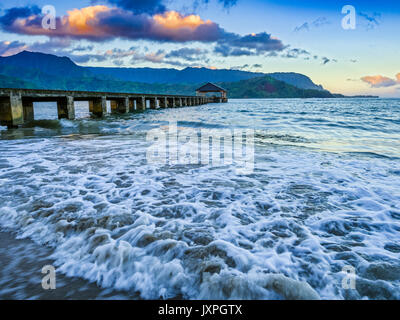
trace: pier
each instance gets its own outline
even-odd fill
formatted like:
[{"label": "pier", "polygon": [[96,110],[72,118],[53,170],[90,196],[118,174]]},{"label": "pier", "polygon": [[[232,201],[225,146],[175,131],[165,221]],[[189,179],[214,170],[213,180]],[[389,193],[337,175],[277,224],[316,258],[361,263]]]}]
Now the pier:
[{"label": "pier", "polygon": [[107,101],[110,101],[111,109],[111,113],[126,113],[150,109],[166,108],[185,107],[203,105],[203,104],[220,102],[220,100],[213,97],[157,94],[144,94],[105,92],[82,91],[46,90],[0,88],[0,125],[10,128],[14,128],[30,122],[34,120],[34,102],[57,102],[58,119],[75,120],[75,101],[88,101],[89,105],[89,112],[94,116],[101,117],[107,113]]}]

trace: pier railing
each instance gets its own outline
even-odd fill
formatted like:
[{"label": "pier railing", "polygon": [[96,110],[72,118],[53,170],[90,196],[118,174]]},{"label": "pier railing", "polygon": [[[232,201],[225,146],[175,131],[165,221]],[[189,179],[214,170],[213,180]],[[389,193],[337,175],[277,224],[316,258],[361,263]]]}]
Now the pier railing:
[{"label": "pier railing", "polygon": [[209,103],[222,102],[210,97],[179,95],[157,94],[120,93],[110,92],[78,91],[52,90],[23,89],[0,88],[0,125],[11,127],[16,127],[34,120],[34,102],[57,102],[58,118],[60,119],[64,118],[72,120],[75,119],[75,101],[89,101],[89,112],[95,116],[102,117],[107,111],[107,101],[110,101],[111,109],[111,113],[125,113],[148,109],[183,107],[188,106],[195,106]]}]

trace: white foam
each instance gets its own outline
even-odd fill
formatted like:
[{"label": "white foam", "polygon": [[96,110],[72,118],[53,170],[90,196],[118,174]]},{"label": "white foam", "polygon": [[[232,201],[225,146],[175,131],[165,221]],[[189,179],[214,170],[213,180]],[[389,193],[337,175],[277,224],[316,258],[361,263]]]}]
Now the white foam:
[{"label": "white foam", "polygon": [[[399,252],[387,250],[389,244],[400,242],[400,181],[394,172],[399,172],[400,165],[397,159],[360,157],[317,151],[291,146],[272,146],[259,141],[256,151],[256,166],[253,174],[246,176],[236,175],[234,166],[169,166],[145,163],[144,157],[148,144],[141,133],[100,137],[60,137],[48,139],[31,139],[28,144],[17,140],[1,141],[0,160],[8,160],[8,166],[0,167],[0,224],[39,243],[53,248],[58,270],[70,276],[86,278],[103,286],[139,293],[143,298],[236,299],[347,299],[347,292],[341,288],[342,266],[351,264],[358,270],[374,261],[386,261],[391,264],[398,264]],[[363,291],[356,291],[355,298],[370,297]],[[399,281],[380,280],[395,288]],[[399,293],[393,290],[391,298],[399,297]]]}]

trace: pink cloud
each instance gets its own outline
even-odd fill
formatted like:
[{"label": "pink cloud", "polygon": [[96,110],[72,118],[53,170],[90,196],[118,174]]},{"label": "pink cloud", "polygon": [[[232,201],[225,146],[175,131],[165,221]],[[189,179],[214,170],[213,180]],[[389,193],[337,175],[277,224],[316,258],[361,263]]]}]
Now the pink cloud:
[{"label": "pink cloud", "polygon": [[396,79],[394,79],[380,75],[362,77],[361,80],[367,83],[372,87],[374,88],[389,87],[396,85],[400,83],[400,73],[396,74]]},{"label": "pink cloud", "polygon": [[8,15],[7,19],[3,19],[2,28],[6,31],[20,34],[35,35],[45,35],[51,37],[67,37],[81,39],[87,39],[95,41],[103,41],[113,39],[117,37],[129,39],[141,39],[178,42],[197,41],[201,41],[208,42],[215,41],[223,37],[226,33],[219,25],[209,20],[205,21],[199,15],[183,15],[175,11],[168,11],[161,14],[156,14],[152,16],[147,14],[138,14],[118,8],[112,8],[102,5],[96,5],[83,8],[70,10],[65,16],[56,18],[56,30],[42,28],[42,17],[36,10],[29,13],[25,9],[23,16],[13,15],[15,16]]}]

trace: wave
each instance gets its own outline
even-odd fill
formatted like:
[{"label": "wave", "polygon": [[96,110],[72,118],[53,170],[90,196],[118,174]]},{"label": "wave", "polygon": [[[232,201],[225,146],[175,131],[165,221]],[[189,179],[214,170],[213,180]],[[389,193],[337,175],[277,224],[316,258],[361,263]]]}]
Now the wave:
[{"label": "wave", "polygon": [[[246,175],[237,175],[235,165],[159,165],[146,162],[147,143],[145,136],[147,128],[160,127],[175,119],[184,127],[229,126],[229,115],[220,110],[213,113],[190,113],[188,108],[160,113],[152,112],[118,118],[44,121],[42,125],[45,130],[33,130],[34,139],[0,140],[0,226],[17,233],[18,238],[31,239],[39,245],[50,248],[58,272],[74,279],[84,278],[101,286],[147,299],[167,299],[174,298],[199,299],[400,299],[398,287],[400,212],[397,208],[400,201],[398,173],[400,166],[397,158],[375,155],[380,149],[369,149],[372,153],[333,153],[299,146],[321,146],[328,133],[320,131],[318,137],[301,127],[291,128],[285,121],[268,130],[256,129],[256,152],[254,173]],[[341,286],[344,266],[356,268],[358,285],[355,290],[346,290]],[[263,120],[248,121],[249,113],[239,113],[246,118],[236,118],[237,126],[262,128]],[[260,101],[260,107],[269,107],[270,102]],[[243,102],[238,102],[238,110],[244,110]],[[269,143],[286,145],[272,148]],[[186,112],[185,117],[176,117]]]}]

